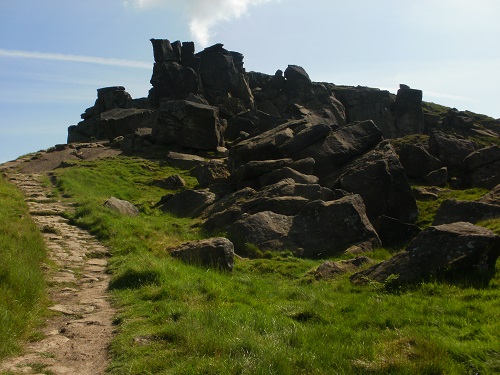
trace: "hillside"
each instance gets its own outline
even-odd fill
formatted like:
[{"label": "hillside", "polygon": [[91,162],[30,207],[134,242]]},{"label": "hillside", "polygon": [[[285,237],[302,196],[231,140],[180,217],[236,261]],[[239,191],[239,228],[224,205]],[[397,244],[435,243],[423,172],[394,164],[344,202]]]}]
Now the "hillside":
[{"label": "hillside", "polygon": [[70,223],[89,231],[111,250],[109,292],[119,313],[113,318],[118,332],[110,347],[109,373],[229,374],[432,373],[494,373],[500,370],[498,299],[500,295],[499,257],[500,253],[500,120],[422,101],[422,92],[402,84],[396,95],[379,89],[312,82],[304,68],[292,64],[273,75],[244,71],[243,56],[218,44],[195,54],[194,44],[152,39],[155,63],[148,98],[133,99],[122,86],[98,88],[96,103],[82,114],[82,122],[68,128],[68,142],[1,166],[6,178],[14,174],[48,173],[56,199],[76,205],[76,211],[63,213]]}]

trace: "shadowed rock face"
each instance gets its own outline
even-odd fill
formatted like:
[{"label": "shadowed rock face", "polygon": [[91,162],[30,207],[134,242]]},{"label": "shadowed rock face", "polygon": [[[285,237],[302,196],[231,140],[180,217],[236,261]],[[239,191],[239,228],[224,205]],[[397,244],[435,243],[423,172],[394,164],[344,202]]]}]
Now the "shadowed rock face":
[{"label": "shadowed rock face", "polygon": [[415,237],[408,246],[406,250],[398,254],[392,258],[353,275],[350,280],[357,284],[364,284],[372,281],[385,282],[390,278],[392,284],[401,284],[417,282],[434,275],[442,275],[454,272],[478,272],[488,275],[494,270],[496,261],[500,253],[500,236],[495,235],[492,231],[466,222],[451,223],[428,228]]},{"label": "shadowed rock face", "polygon": [[217,268],[217,269],[225,271],[232,271],[234,264],[234,246],[227,238],[220,237],[204,240],[187,242],[174,249],[170,250],[171,255],[176,258],[180,259],[184,262],[200,266]]}]

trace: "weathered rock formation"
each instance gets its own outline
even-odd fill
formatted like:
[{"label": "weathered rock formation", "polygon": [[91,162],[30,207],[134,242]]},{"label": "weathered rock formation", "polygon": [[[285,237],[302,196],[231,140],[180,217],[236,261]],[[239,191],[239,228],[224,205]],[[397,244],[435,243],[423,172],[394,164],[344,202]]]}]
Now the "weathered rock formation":
[{"label": "weathered rock formation", "polygon": [[[227,234],[241,253],[251,244],[267,250],[292,251],[297,255],[317,258],[333,256],[343,252],[354,253],[379,245],[396,246],[428,238],[430,230],[421,231],[413,224],[419,215],[413,192],[431,199],[438,199],[431,189],[412,189],[409,182],[427,186],[493,187],[500,184],[500,154],[498,144],[500,121],[423,102],[422,92],[402,84],[396,95],[382,90],[314,82],[303,67],[290,65],[272,75],[245,71],[242,54],[224,49],[220,43],[196,53],[193,42],[171,42],[165,39],[152,39],[154,63],[148,98],[134,99],[120,86],[99,89],[96,103],[82,114],[82,122],[68,129],[68,142],[88,141],[92,139],[113,140],[127,154],[142,153],[155,156],[171,166],[190,170],[200,184],[194,189],[187,189],[180,179],[160,180],[153,182],[158,186],[179,192],[166,195],[157,204],[163,211],[178,216],[198,218],[205,230]],[[475,221],[495,217],[498,206],[489,202],[444,202],[434,224],[461,221]],[[463,223],[450,227],[438,226],[432,233],[471,233],[475,231]],[[422,259],[433,259],[431,240],[420,253]],[[414,265],[408,255],[397,255],[394,264]]]}]

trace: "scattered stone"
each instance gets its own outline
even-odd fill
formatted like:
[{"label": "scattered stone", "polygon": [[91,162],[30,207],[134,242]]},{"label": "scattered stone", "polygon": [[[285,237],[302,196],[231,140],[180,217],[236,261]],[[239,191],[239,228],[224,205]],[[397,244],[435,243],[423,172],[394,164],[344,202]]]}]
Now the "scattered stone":
[{"label": "scattered stone", "polygon": [[110,197],[104,204],[104,206],[120,214],[128,216],[138,216],[139,214],[139,209],[129,202],[125,200],[121,200],[114,197]]},{"label": "scattered stone", "polygon": [[360,256],[353,259],[337,261],[335,262],[331,261],[327,261],[320,265],[313,273],[316,280],[328,280],[333,279],[341,275],[346,273],[353,272],[366,265],[373,263],[373,261],[369,258],[364,256]]}]

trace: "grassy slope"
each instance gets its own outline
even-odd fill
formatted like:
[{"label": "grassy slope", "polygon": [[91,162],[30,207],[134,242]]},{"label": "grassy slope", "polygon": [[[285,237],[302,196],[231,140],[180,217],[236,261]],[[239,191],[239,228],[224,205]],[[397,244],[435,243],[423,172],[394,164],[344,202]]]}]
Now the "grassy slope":
[{"label": "grassy slope", "polygon": [[40,266],[45,259],[46,253],[42,237],[30,217],[22,195],[16,188],[0,177],[0,318],[0,358],[16,353],[20,349],[19,344],[20,340],[36,339],[36,327],[40,321],[46,301],[45,283]]},{"label": "grassy slope", "polygon": [[[458,285],[433,281],[420,284],[412,288],[389,291],[379,284],[362,287],[351,286],[347,276],[328,282],[312,282],[307,273],[321,262],[291,258],[237,260],[233,274],[220,273],[183,264],[170,258],[164,249],[185,240],[204,237],[193,221],[161,214],[151,207],[166,192],[149,185],[152,180],[179,172],[142,159],[119,159],[83,163],[84,169],[77,166],[57,171],[60,190],[82,204],[73,220],[94,232],[114,250],[110,270],[113,275],[111,289],[120,312],[115,321],[119,333],[112,345],[113,362],[109,371],[113,374],[339,374],[363,373],[378,374],[463,374],[472,373],[491,374],[500,372],[500,349],[498,345],[500,328],[500,273],[486,286]],[[139,218],[122,218],[102,208],[102,204],[110,195],[129,200],[143,208]],[[498,221],[487,223],[498,230]],[[196,182],[185,174],[191,185]],[[386,251],[377,251],[383,257]]]}]

